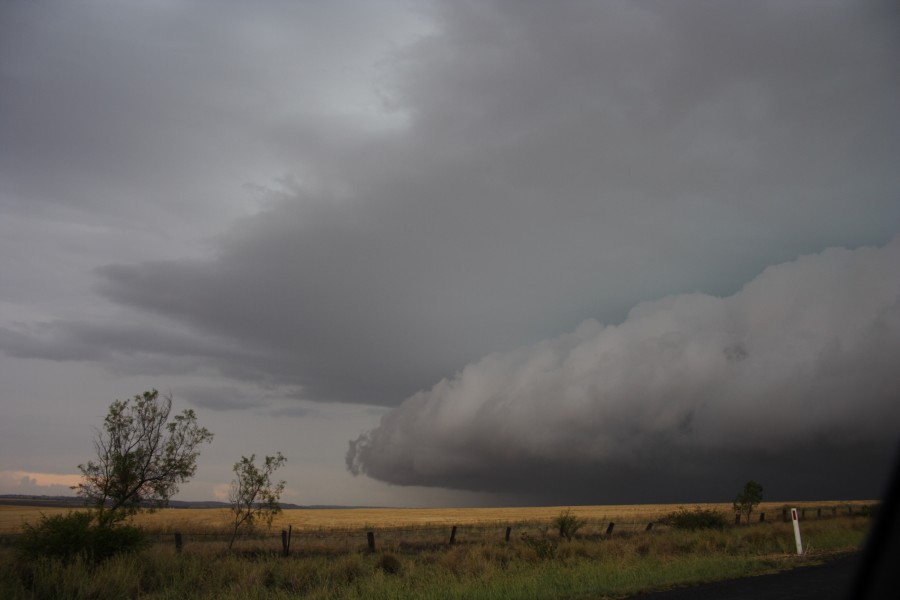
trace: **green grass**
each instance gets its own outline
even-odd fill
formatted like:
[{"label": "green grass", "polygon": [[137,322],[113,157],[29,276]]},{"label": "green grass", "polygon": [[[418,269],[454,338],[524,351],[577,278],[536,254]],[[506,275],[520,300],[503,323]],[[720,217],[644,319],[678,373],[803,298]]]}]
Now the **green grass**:
[{"label": "green grass", "polygon": [[546,542],[554,551],[545,553],[543,547],[515,537],[508,545],[501,542],[461,543],[451,547],[404,552],[400,547],[388,548],[371,555],[353,550],[340,553],[302,555],[302,548],[288,559],[263,549],[243,548],[242,552],[226,553],[220,545],[188,544],[182,554],[176,554],[171,544],[157,544],[137,554],[117,556],[97,566],[78,561],[66,563],[60,560],[18,561],[11,550],[0,551],[0,597],[11,599],[182,599],[256,599],[307,598],[315,600],[360,599],[463,599],[614,598],[649,590],[776,571],[818,561],[829,554],[856,550],[862,545],[869,522],[868,518],[841,518],[803,523],[804,543],[810,554],[796,558],[791,525],[779,523],[700,531],[661,530],[602,539],[576,538],[568,542],[552,531]]}]

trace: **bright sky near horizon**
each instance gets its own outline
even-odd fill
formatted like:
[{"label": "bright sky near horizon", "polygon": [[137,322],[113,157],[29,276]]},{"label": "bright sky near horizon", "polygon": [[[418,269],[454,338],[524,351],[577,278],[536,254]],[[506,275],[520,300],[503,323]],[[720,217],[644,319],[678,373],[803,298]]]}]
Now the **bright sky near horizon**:
[{"label": "bright sky near horizon", "polygon": [[769,499],[876,497],[898,441],[900,326],[900,11],[895,2],[844,0],[533,2],[498,0],[197,1],[14,0],[0,5],[0,493],[67,494],[110,403],[155,388],[174,397],[176,411],[191,407],[216,437],[177,499],[221,499],[240,455],[285,453],[286,502],[301,504],[436,506],[728,501],[750,477],[764,483]]}]

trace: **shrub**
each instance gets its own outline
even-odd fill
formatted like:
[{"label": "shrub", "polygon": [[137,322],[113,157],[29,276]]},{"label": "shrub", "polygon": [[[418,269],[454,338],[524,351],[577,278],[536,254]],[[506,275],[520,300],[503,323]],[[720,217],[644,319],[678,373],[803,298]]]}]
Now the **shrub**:
[{"label": "shrub", "polygon": [[523,535],[522,540],[526,545],[534,551],[536,558],[543,560],[551,560],[558,557],[558,543],[546,537],[531,537],[527,535]]},{"label": "shrub", "polygon": [[671,513],[660,521],[677,529],[693,530],[706,529],[712,529],[723,530],[726,524],[726,519],[722,514],[714,510],[697,507],[692,510],[682,508],[675,512]]},{"label": "shrub", "polygon": [[386,553],[379,558],[377,565],[384,573],[392,575],[397,575],[401,573],[403,569],[403,566],[401,562],[395,555]]},{"label": "shrub", "polygon": [[17,555],[21,559],[31,561],[41,558],[57,558],[67,562],[77,558],[97,563],[117,554],[138,550],[145,545],[145,537],[143,531],[133,526],[94,523],[94,514],[86,512],[70,512],[64,515],[42,516],[37,525],[25,524],[23,533],[16,542]]},{"label": "shrub", "polygon": [[572,539],[577,532],[584,524],[583,520],[571,514],[569,509],[562,513],[554,520],[554,524],[558,529],[560,537],[564,537],[568,540]]}]

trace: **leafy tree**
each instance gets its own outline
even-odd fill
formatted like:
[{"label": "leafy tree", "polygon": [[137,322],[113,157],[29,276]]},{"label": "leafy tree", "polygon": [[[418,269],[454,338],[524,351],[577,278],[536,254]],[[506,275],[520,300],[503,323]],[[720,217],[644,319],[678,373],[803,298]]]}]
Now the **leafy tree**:
[{"label": "leafy tree", "polygon": [[249,457],[242,456],[240,461],[234,464],[233,469],[236,477],[231,484],[230,498],[233,517],[233,532],[228,546],[231,550],[239,529],[243,526],[252,527],[256,520],[263,519],[270,527],[274,516],[281,511],[279,500],[285,486],[285,481],[272,483],[272,474],[285,463],[287,459],[278,451],[275,456],[266,456],[262,468],[256,466],[254,453]]},{"label": "leafy tree", "polygon": [[734,510],[740,514],[746,513],[746,519],[749,524],[752,510],[762,501],[763,486],[757,482],[750,480],[745,485],[743,489],[735,498],[733,504]]},{"label": "leafy tree", "polygon": [[97,431],[95,445],[98,459],[79,466],[84,480],[76,488],[79,495],[87,499],[96,509],[98,521],[101,525],[108,525],[119,521],[139,510],[143,502],[150,502],[162,507],[178,490],[178,485],[187,481],[195,474],[200,445],[212,441],[213,434],[198,425],[194,411],[186,410],[170,419],[172,400],[169,396],[160,397],[158,391],[154,389],[128,400],[113,402],[104,420],[103,429]]}]

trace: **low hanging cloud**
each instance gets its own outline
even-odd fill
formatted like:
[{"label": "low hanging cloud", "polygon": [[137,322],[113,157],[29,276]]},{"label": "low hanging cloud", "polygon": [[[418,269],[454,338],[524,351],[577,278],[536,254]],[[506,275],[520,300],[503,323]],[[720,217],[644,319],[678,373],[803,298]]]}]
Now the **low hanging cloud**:
[{"label": "low hanging cloud", "polygon": [[514,492],[537,501],[673,500],[734,491],[719,480],[765,474],[781,497],[839,493],[850,480],[875,494],[900,422],[900,381],[896,370],[900,347],[900,236],[881,248],[831,249],[768,268],[732,296],[718,297],[700,293],[676,295],[636,305],[621,324],[611,326],[588,319],[573,332],[514,351],[489,355],[412,397],[381,419],[380,425],[349,443],[348,469],[389,483]]}]

